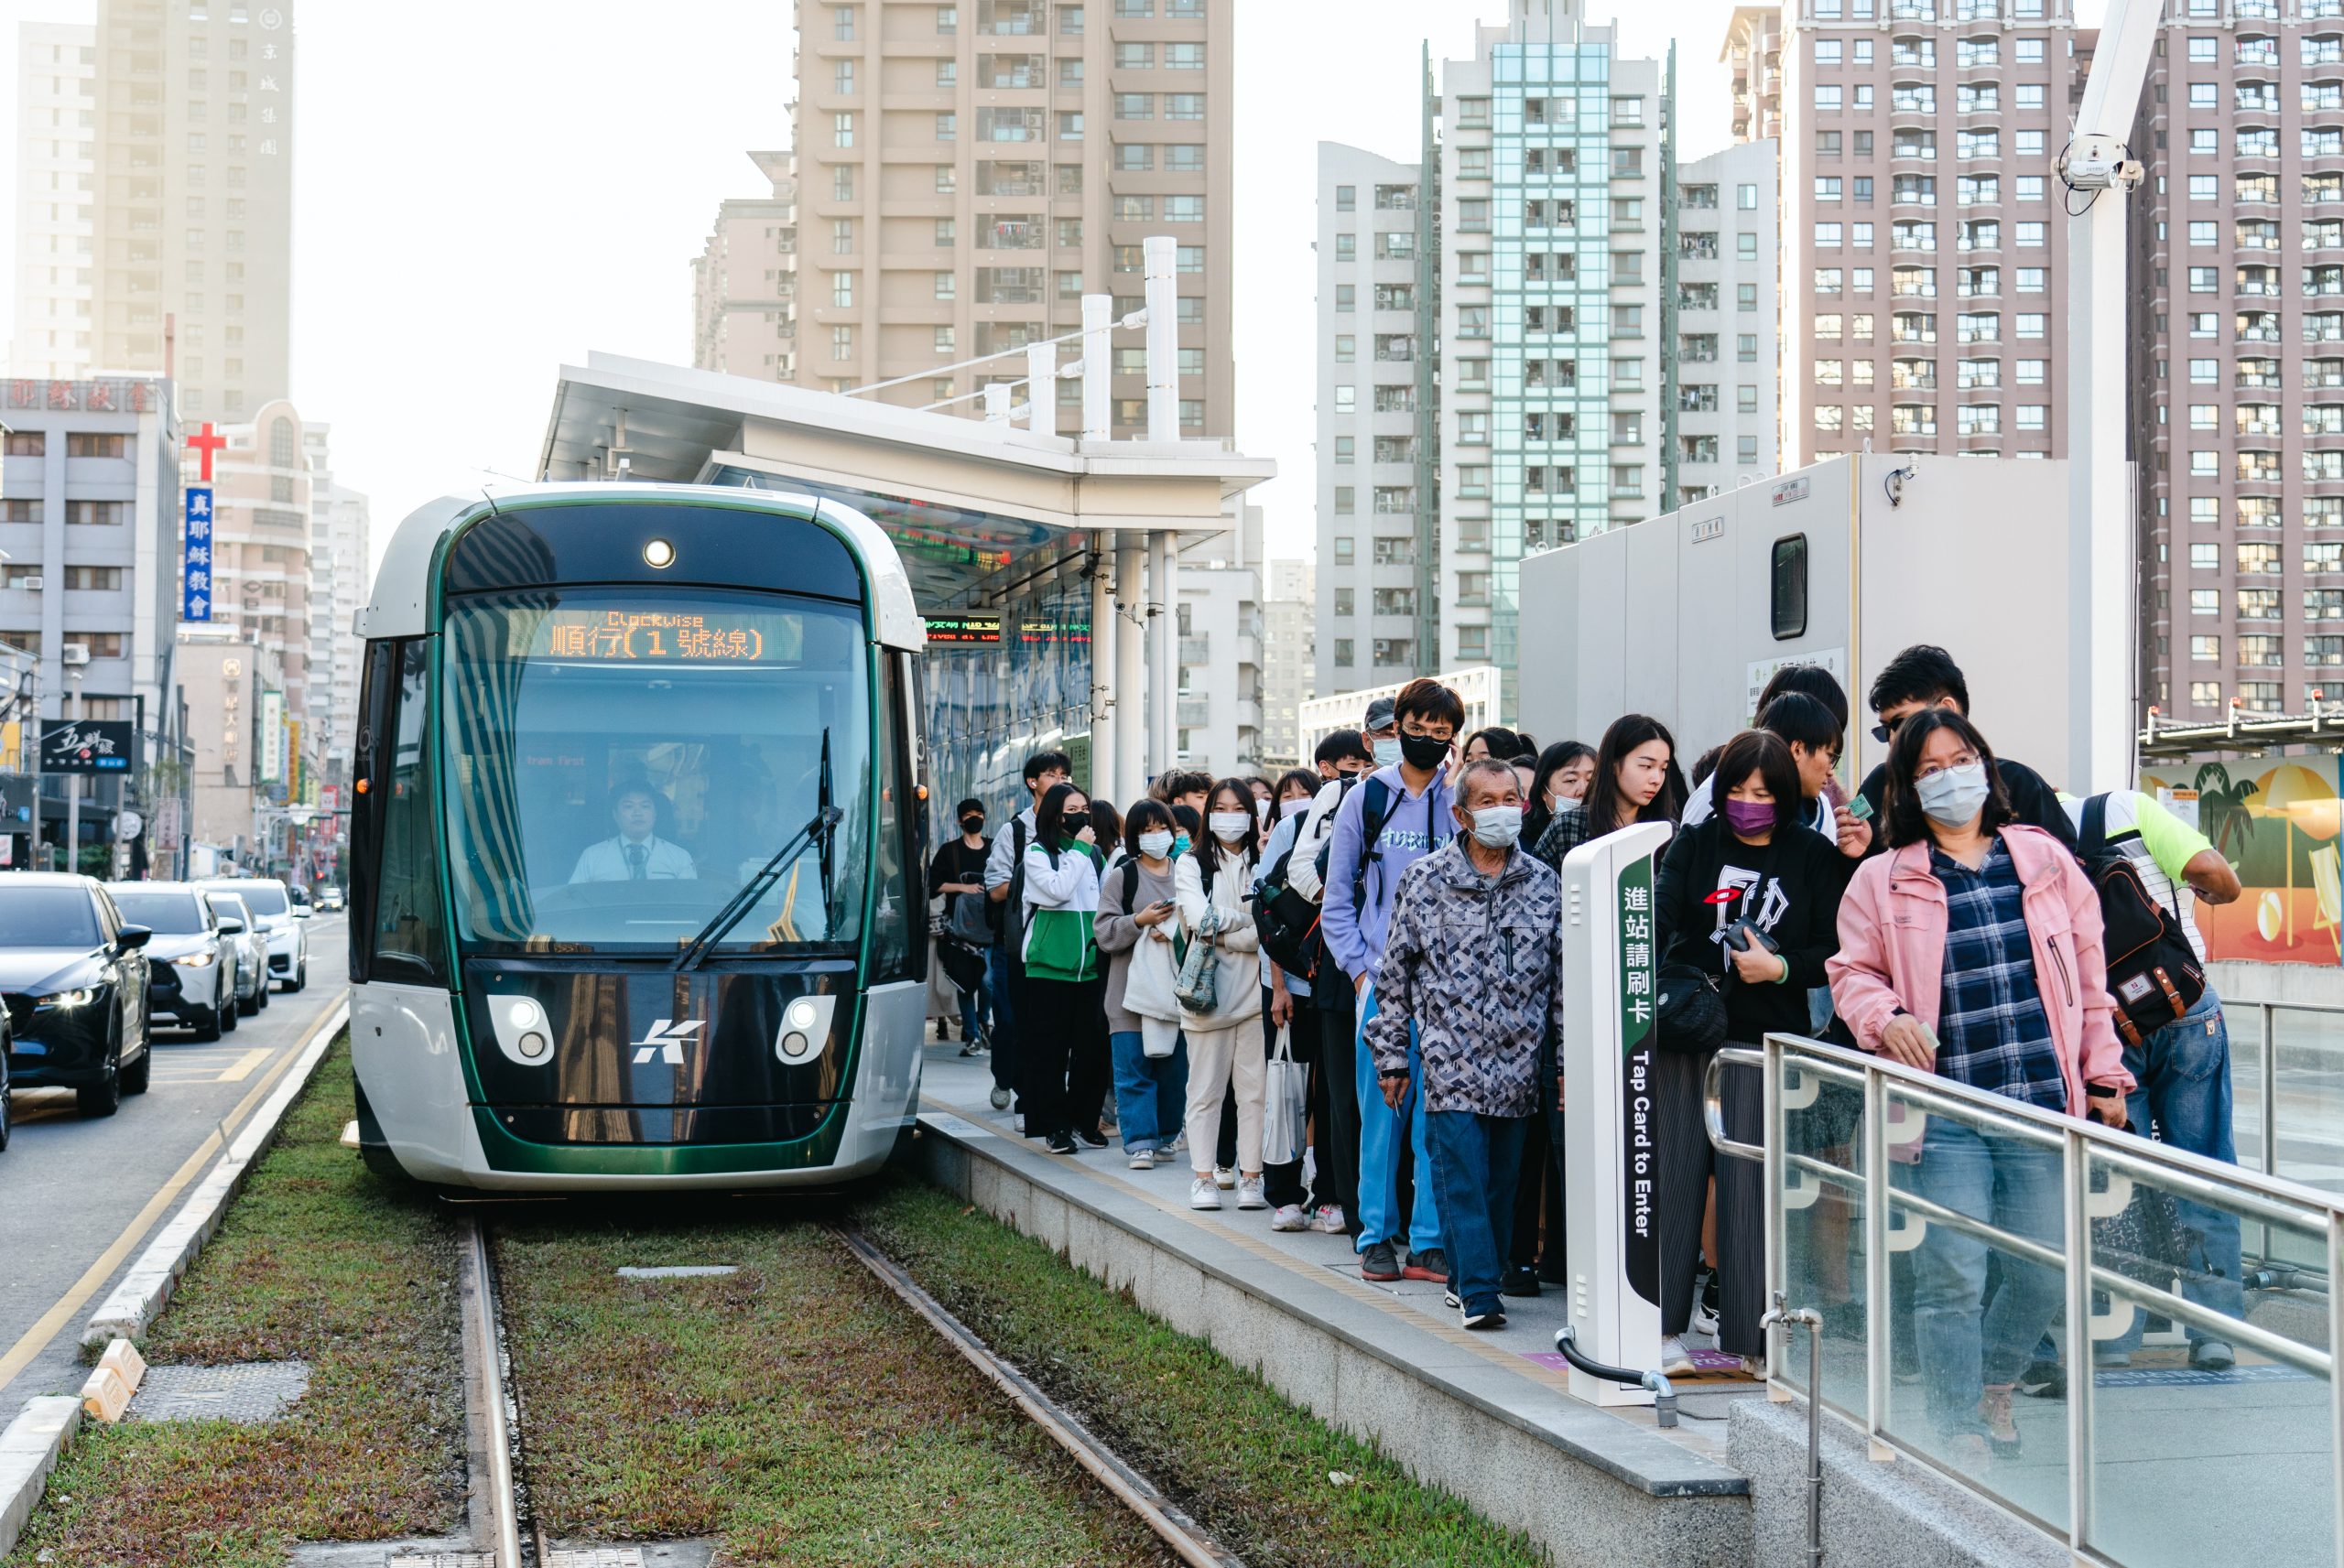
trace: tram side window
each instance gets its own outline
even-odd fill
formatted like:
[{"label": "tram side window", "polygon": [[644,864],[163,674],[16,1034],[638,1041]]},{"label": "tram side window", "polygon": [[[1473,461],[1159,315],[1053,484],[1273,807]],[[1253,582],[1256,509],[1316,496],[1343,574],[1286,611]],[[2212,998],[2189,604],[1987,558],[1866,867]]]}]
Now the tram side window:
[{"label": "tram side window", "polygon": [[376,896],[369,923],[372,979],[445,985],[446,938],[426,737],[429,677],[428,643],[418,638],[398,646],[388,711],[376,719],[377,747],[372,765],[379,824]]},{"label": "tram side window", "polygon": [[906,695],[901,655],[890,651],[883,654],[879,739],[875,760],[880,793],[870,982],[878,983],[920,978],[925,974],[926,942],[914,939],[913,916],[925,927],[926,900],[914,894],[911,879],[917,864],[911,843],[918,817],[917,802],[911,797],[907,730],[903,708]]}]

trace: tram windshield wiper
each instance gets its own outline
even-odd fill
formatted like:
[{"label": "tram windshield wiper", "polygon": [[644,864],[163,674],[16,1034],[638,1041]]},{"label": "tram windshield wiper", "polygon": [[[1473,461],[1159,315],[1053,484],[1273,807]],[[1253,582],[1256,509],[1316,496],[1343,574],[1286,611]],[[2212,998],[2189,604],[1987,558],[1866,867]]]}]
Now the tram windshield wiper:
[{"label": "tram windshield wiper", "polygon": [[827,803],[782,846],[686,946],[670,969],[678,972],[696,968],[706,955],[750,910],[808,846],[818,841],[825,846],[825,857],[843,812]]}]

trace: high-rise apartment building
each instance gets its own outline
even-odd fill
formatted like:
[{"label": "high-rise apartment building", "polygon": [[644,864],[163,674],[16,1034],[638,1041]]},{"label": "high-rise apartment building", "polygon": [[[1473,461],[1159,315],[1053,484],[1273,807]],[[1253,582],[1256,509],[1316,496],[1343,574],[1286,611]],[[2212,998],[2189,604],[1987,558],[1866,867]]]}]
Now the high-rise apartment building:
[{"label": "high-rise apartment building", "polygon": [[[280,671],[285,719],[307,726],[311,722],[312,658],[312,477],[302,418],[291,404],[279,400],[262,406],[254,423],[220,428],[229,445],[216,455],[214,474],[213,623],[230,629],[229,634],[267,651],[272,666]],[[276,787],[289,784],[288,769],[272,771],[264,753],[259,779]]]},{"label": "high-rise apartment building", "polygon": [[[2089,61],[2089,37],[2077,32],[2069,0],[1796,0],[1784,25],[1779,53],[1783,206],[1782,414],[1785,466],[1862,449],[2041,459],[2063,453],[2066,211],[2050,164],[2065,137]],[[1738,12],[1726,49],[1743,39],[1745,93],[1754,95],[1772,76],[1763,50],[1748,52],[1763,26]],[[1746,106],[1736,118],[1763,123]]]},{"label": "high-rise apartment building", "polygon": [[1421,211],[1420,167],[1340,144],[1323,142],[1318,146],[1317,265],[1317,535],[1315,691],[1325,696],[1406,678],[1427,668],[1419,636],[1420,597],[1427,589],[1434,534],[1431,502],[1418,485],[1420,395],[1419,290],[1431,281],[1417,250],[1427,214]]},{"label": "high-rise apartment building", "polygon": [[71,379],[85,373],[92,363],[96,182],[96,30],[87,26],[29,22],[20,25],[18,36],[14,301],[15,325],[8,358],[9,373],[23,377]]},{"label": "high-rise apartment building", "polygon": [[365,600],[371,578],[370,508],[367,496],[337,482],[332,475],[329,426],[313,422],[303,428],[305,454],[310,470],[310,529],[308,680],[309,715],[306,733],[323,772],[320,783],[345,783],[353,756],[364,645],[353,631],[356,612]]},{"label": "high-rise apartment building", "polygon": [[1677,179],[1675,433],[1677,490],[1670,503],[1678,506],[1777,471],[1776,209],[1777,144],[1772,138],[1738,145],[1680,166]]},{"label": "high-rise apartment building", "polygon": [[288,390],[294,31],[290,0],[100,0],[96,36],[96,203],[92,308],[93,363],[109,371],[159,372],[170,364],[165,329],[175,326],[179,412],[190,419],[243,420]]},{"label": "high-rise apartment building", "polygon": [[[908,376],[880,396],[917,406],[966,396],[986,381],[1023,378],[1018,358],[956,371],[961,362],[1079,330],[1082,293],[1111,293],[1121,313],[1142,306],[1144,238],[1177,237],[1180,433],[1225,436],[1233,429],[1231,328],[1233,0],[800,0],[796,136],[799,254],[796,384],[837,391]],[[1146,427],[1143,350],[1117,348],[1112,405],[1116,437],[1138,436]],[[1061,382],[1057,429],[1080,429],[1080,385]]]},{"label": "high-rise apartment building", "polygon": [[2149,173],[2132,205],[2131,261],[2132,443],[2141,518],[2143,698],[2181,722],[2219,719],[2233,705],[2249,714],[2301,713],[2344,699],[2344,5],[2330,0],[2174,0],[2166,6],[2132,146]]},{"label": "high-rise apartment building", "polygon": [[1264,709],[1262,759],[1265,767],[1307,765],[1308,759],[1299,752],[1300,705],[1314,694],[1314,563],[1306,559],[1271,559],[1266,566],[1267,583],[1263,606],[1262,701]]},{"label": "high-rise apartment building", "polygon": [[1240,501],[1229,502],[1223,513],[1229,525],[1220,532],[1185,536],[1176,561],[1177,631],[1176,764],[1222,777],[1261,771],[1263,748],[1262,652],[1264,623],[1262,601],[1263,509]]},{"label": "high-rise apartment building", "polygon": [[696,368],[785,383],[795,380],[797,229],[794,157],[787,151],[753,151],[748,155],[770,185],[768,196],[723,200],[701,255],[693,261],[693,363]]},{"label": "high-rise apartment building", "polygon": [[1518,567],[1522,557],[1667,510],[1676,503],[1674,286],[1677,218],[1667,84],[1673,65],[1620,56],[1614,29],[1588,23],[1579,0],[1510,0],[1506,24],[1479,28],[1473,58],[1442,62],[1438,104],[1438,321],[1444,362],[1438,378],[1438,535],[1433,590],[1439,618],[1426,668],[1494,664],[1507,681],[1499,707],[1509,715],[1518,660]]},{"label": "high-rise apartment building", "polygon": [[1782,11],[1778,5],[1742,5],[1733,12],[1720,59],[1730,68],[1731,99],[1731,134],[1736,143],[1760,140],[1782,135]]}]

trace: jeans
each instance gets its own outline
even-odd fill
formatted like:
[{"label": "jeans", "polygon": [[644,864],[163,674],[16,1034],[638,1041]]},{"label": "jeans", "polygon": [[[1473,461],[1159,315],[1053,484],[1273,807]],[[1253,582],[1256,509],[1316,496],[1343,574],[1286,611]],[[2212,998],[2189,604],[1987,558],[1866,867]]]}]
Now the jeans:
[{"label": "jeans", "polygon": [[[1119,1132],[1126,1152],[1159,1151],[1181,1127],[1185,1110],[1188,1066],[1185,1039],[1177,1041],[1170,1056],[1150,1057],[1145,1052],[1142,1032],[1116,1032],[1110,1036]],[[1177,1025],[1150,1019],[1145,1022],[1177,1032]]]},{"label": "jeans", "polygon": [[1013,953],[1005,944],[996,944],[988,953],[988,987],[993,1018],[991,1044],[990,1065],[995,1087],[1007,1091],[1018,1088],[1018,1079],[1012,976]]},{"label": "jeans", "polygon": [[[2152,1130],[2167,1145],[2230,1163],[2237,1162],[2232,1133],[2233,1098],[2227,1026],[2219,996],[2209,988],[2188,1014],[2150,1034],[2143,1047],[2126,1047],[2123,1061],[2138,1085],[2128,1098],[2127,1114],[2134,1130],[2145,1138]],[[2240,1226],[2236,1213],[2208,1207],[2176,1195],[2178,1256],[2169,1260],[2180,1273],[2179,1293],[2190,1302],[2228,1316],[2243,1317]],[[2143,1314],[2135,1307],[2129,1330],[2106,1347],[2127,1352],[2139,1346],[2143,1326]],[[2191,1327],[2186,1333],[2193,1345],[2211,1336]]]},{"label": "jeans", "polygon": [[960,1010],[964,1044],[973,1044],[981,1039],[990,976],[990,962],[988,958],[988,972],[983,981],[978,987],[960,994]]},{"label": "jeans", "polygon": [[1423,1093],[1423,1069],[1412,1023],[1408,1063],[1411,1075],[1409,1093],[1397,1112],[1384,1105],[1373,1052],[1364,1043],[1363,1031],[1377,1011],[1372,983],[1359,998],[1359,1032],[1354,1037],[1354,1075],[1361,1121],[1358,1187],[1360,1229],[1354,1249],[1362,1252],[1376,1242],[1400,1239],[1397,1189],[1403,1118],[1414,1150],[1414,1199],[1405,1238],[1412,1254],[1444,1246],[1441,1216],[1436,1196]]},{"label": "jeans", "polygon": [[1458,1110],[1427,1112],[1424,1119],[1431,1148],[1431,1172],[1446,1228],[1450,1287],[1468,1314],[1502,1311],[1500,1283],[1511,1227],[1522,1150],[1530,1118],[1498,1117]]},{"label": "jeans", "polygon": [[[2065,1287],[2058,1272],[2005,1251],[1991,1254],[2000,1280],[1990,1304],[1986,1299],[1990,1254],[1987,1243],[1933,1224],[1914,1253],[1913,1326],[1931,1425],[1941,1437],[1989,1433],[1977,1409],[1986,1386],[2014,1383],[2061,1305]],[[2061,1152],[1930,1115],[1918,1164],[1894,1166],[1895,1184],[1964,1216],[2060,1250],[2064,1236]]]}]

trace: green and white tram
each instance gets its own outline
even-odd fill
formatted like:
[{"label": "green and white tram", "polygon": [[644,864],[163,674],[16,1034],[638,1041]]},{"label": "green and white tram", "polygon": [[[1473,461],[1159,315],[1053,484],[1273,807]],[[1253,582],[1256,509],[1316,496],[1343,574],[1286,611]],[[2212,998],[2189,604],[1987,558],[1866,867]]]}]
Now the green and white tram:
[{"label": "green and white tram", "polygon": [[357,628],[366,646],[351,828],[352,1033],[361,1143],[371,1164],[450,1187],[529,1192],[829,1184],[874,1170],[914,1115],[926,1005],[925,799],[917,682],[925,634],[896,549],[872,521],[835,502],[743,489],[594,483],[543,487],[426,505],[399,525]]}]

